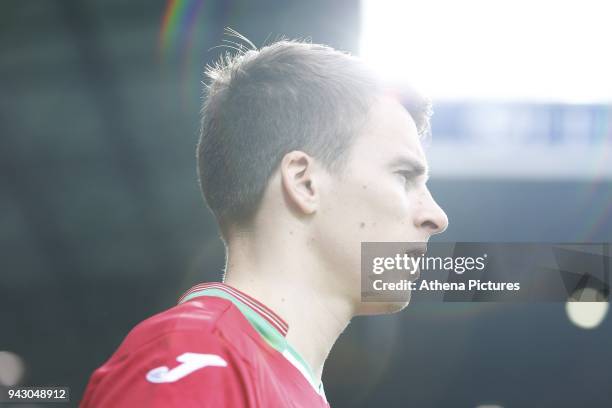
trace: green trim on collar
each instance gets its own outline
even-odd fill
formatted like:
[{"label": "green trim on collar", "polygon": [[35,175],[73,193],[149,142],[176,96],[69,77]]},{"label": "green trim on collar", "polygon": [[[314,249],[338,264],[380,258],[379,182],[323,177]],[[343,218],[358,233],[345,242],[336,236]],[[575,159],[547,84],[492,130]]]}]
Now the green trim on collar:
[{"label": "green trim on collar", "polygon": [[220,289],[211,288],[193,292],[185,297],[181,303],[185,302],[199,296],[214,296],[223,298],[232,302],[243,314],[249,322],[268,344],[280,353],[299,370],[319,394],[325,397],[322,382],[316,384],[311,369],[308,364],[288,342],[284,336],[256,311],[246,304],[229,293]]}]

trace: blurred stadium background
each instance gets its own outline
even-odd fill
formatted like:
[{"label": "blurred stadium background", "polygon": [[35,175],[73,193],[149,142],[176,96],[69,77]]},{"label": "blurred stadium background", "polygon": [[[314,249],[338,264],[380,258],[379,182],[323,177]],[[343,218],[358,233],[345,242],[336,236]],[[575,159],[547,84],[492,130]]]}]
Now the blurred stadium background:
[{"label": "blurred stadium background", "polygon": [[[196,282],[221,279],[223,249],[212,218],[202,204],[196,180],[195,159],[203,66],[219,56],[224,27],[231,26],[259,45],[281,36],[307,38],[364,56],[388,73],[423,84],[434,98],[433,136],[428,152],[432,170],[431,190],[452,221],[441,241],[612,242],[612,65],[608,49],[612,32],[603,1],[544,2],[444,2],[209,0],[142,1],[4,0],[0,7],[0,385],[70,385],[77,402],[93,369],[103,364],[134,324],[173,305],[181,292]],[[611,397],[612,323],[604,312],[588,330],[569,318],[565,304],[415,304],[399,315],[356,319],[336,345],[323,375],[332,407],[610,406]]]}]

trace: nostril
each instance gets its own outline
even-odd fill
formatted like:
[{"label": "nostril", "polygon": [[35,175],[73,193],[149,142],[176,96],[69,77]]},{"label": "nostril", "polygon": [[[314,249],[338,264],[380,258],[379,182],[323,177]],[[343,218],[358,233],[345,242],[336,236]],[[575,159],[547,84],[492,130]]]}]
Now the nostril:
[{"label": "nostril", "polygon": [[430,229],[435,231],[440,229],[440,226],[439,226],[434,222],[430,220],[427,220],[423,222],[422,227],[425,228]]}]

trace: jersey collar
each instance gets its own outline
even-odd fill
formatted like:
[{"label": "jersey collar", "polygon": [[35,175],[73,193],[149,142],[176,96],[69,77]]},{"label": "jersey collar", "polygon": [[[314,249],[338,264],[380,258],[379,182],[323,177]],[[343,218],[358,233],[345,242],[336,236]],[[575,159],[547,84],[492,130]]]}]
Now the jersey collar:
[{"label": "jersey collar", "polygon": [[[196,285],[187,291],[178,301],[179,304],[199,296],[217,296],[224,297],[231,301],[244,312],[244,308],[239,306],[247,305],[249,309],[267,322],[285,338],[288,331],[288,324],[278,315],[259,301],[241,291],[223,283],[215,282],[209,283],[203,283]],[[241,302],[237,304],[236,300]]]},{"label": "jersey collar", "polygon": [[285,338],[289,328],[287,323],[278,315],[262,303],[241,291],[223,283],[215,282],[197,284],[180,297],[178,303],[183,303],[200,296],[214,296],[224,298],[232,302],[242,313],[267,343],[279,352],[293,365],[301,372],[318,394],[326,400],[322,382],[316,382],[310,367],[295,349],[289,344]]}]

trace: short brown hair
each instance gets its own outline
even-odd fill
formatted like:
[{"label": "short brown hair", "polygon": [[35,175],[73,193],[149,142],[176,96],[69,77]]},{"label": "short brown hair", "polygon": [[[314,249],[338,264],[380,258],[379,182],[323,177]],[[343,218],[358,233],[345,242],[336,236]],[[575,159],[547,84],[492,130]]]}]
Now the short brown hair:
[{"label": "short brown hair", "polygon": [[[382,91],[376,78],[361,60],[327,46],[299,41],[282,40],[259,49],[239,49],[235,54],[225,53],[219,61],[205,70],[208,80],[202,112],[201,131],[197,152],[200,185],[206,202],[217,218],[221,227],[248,222],[255,214],[269,180],[284,155],[293,150],[304,151],[318,160],[332,172],[341,169],[345,154],[365,122],[374,97]],[[429,127],[430,106],[427,100],[418,100],[408,108],[421,132]]]}]

